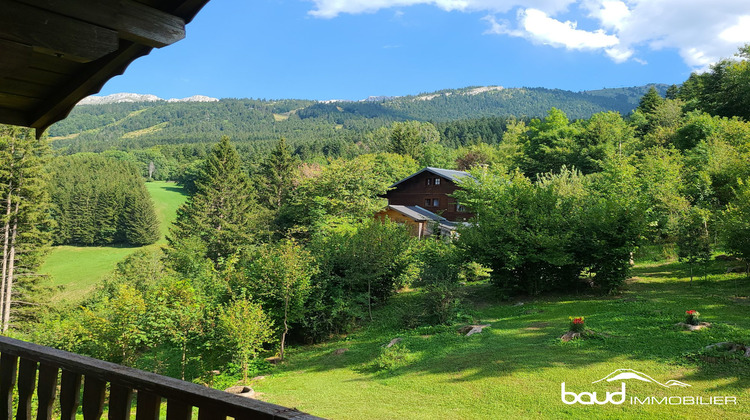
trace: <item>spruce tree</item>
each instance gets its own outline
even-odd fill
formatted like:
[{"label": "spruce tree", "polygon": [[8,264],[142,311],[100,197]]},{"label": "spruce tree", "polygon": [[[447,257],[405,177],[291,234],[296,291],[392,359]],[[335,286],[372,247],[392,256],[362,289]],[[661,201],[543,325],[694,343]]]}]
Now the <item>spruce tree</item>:
[{"label": "spruce tree", "polygon": [[292,184],[296,161],[296,159],[292,156],[290,147],[287,145],[286,140],[282,137],[270,155],[262,164],[256,181],[259,191],[259,201],[270,209],[275,210],[279,209],[284,198],[290,189]]},{"label": "spruce tree", "polygon": [[47,180],[43,169],[48,153],[46,139],[36,140],[32,130],[9,126],[0,125],[0,224],[0,236],[2,240],[2,261],[0,261],[0,322],[2,333],[6,332],[11,324],[11,308],[17,309],[20,301],[29,303],[34,299],[27,294],[35,289],[39,277],[31,275],[41,262],[41,258],[50,240],[49,198],[46,184]]},{"label": "spruce tree", "polygon": [[125,204],[125,210],[123,216],[123,231],[125,242],[137,246],[147,245],[157,241],[160,235],[158,218],[154,209],[153,202],[144,187],[140,190],[137,190],[132,193],[129,200]]},{"label": "spruce tree", "polygon": [[242,169],[240,158],[236,150],[230,143],[229,138],[225,136],[212,149],[206,158],[199,178],[195,181],[196,193],[177,211],[177,218],[170,232],[169,244],[174,248],[178,248],[181,241],[194,237],[200,238],[206,247],[206,256],[215,262],[232,254],[241,246],[253,242],[260,210],[256,203],[256,198],[250,184],[249,175]]}]

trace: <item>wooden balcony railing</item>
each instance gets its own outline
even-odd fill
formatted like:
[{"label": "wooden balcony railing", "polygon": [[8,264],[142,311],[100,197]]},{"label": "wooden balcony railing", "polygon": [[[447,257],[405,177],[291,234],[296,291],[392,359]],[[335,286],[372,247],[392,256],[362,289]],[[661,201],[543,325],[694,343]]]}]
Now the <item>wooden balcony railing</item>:
[{"label": "wooden balcony railing", "polygon": [[[59,409],[62,420],[75,419],[80,403],[84,420],[101,418],[105,407],[106,397],[108,393],[108,420],[131,419],[132,396],[136,395],[135,420],[146,420],[159,419],[162,401],[166,401],[166,420],[191,420],[194,406],[198,408],[198,420],[224,419],[231,417],[238,419],[282,419],[309,420],[318,418],[297,410],[259,401],[167,377],[75,354],[5,337],[0,337],[0,420],[13,418],[14,405],[16,419],[32,419],[32,400],[36,388],[36,419],[51,419],[59,387]],[[14,392],[17,388],[17,395],[14,403]]]}]

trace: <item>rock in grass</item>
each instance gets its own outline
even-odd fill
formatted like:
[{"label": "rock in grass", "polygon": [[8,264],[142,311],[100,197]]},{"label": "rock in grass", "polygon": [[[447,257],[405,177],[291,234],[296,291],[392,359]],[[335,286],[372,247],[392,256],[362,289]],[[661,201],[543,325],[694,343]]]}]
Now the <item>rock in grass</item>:
[{"label": "rock in grass", "polygon": [[402,338],[393,338],[386,346],[385,344],[385,348],[390,348],[401,341],[402,341]]},{"label": "rock in grass", "polygon": [[467,337],[472,335],[475,334],[481,333],[484,328],[490,327],[490,325],[469,325],[462,327],[457,331],[461,334],[467,336]]},{"label": "rock in grass", "polygon": [[680,322],[674,325],[679,326],[683,329],[685,329],[691,331],[696,331],[701,329],[706,328],[711,326],[711,324],[706,322],[699,322],[701,323],[695,325],[682,322]]},{"label": "rock in grass", "polygon": [[750,346],[747,346],[733,342],[720,342],[705,347],[704,350],[714,350],[731,352],[740,351],[744,352],[744,357],[750,357]]},{"label": "rock in grass", "polygon": [[568,342],[573,340],[574,339],[583,337],[581,336],[583,335],[579,332],[569,331],[559,338],[564,342]]},{"label": "rock in grass", "polygon": [[255,393],[253,389],[247,386],[234,386],[229,388],[225,389],[225,392],[231,393],[237,395],[249,398],[253,398],[255,395]]}]

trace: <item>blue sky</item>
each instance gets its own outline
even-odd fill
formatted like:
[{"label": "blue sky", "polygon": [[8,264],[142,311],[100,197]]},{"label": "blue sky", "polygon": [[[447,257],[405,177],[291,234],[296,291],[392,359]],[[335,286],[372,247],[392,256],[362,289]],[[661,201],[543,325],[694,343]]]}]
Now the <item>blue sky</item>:
[{"label": "blue sky", "polygon": [[720,58],[731,56],[742,44],[750,42],[750,0],[737,0],[427,0],[212,0],[187,27],[187,38],[135,61],[123,75],[108,82],[99,95],[123,92],[153,94],[163,98],[181,98],[198,94],[221,98],[226,97],[328,99],[355,100],[377,95],[399,96],[467,86],[541,87],[580,90],[662,83],[682,83],[692,71],[703,69]]}]

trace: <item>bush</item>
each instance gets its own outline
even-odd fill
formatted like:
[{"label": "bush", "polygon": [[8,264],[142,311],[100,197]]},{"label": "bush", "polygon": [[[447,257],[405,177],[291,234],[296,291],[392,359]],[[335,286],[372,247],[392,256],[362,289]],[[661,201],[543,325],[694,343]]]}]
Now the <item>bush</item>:
[{"label": "bush", "polygon": [[415,359],[415,355],[406,347],[400,344],[396,344],[392,346],[383,348],[378,358],[374,362],[374,367],[378,370],[393,370],[407,365]]}]

